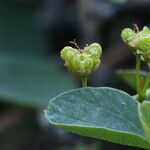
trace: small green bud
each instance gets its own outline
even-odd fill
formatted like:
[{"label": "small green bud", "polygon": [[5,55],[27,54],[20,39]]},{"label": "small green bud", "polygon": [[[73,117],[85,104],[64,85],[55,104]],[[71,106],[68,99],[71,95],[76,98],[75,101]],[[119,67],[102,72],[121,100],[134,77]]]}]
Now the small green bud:
[{"label": "small green bud", "polygon": [[146,54],[149,53],[150,55],[150,36],[145,37],[141,38],[141,39],[138,44],[138,48]]},{"label": "small green bud", "polygon": [[139,39],[137,46],[137,48],[140,52],[141,50],[141,53],[144,59],[147,63],[150,63],[150,29],[147,27],[145,27],[138,33]]},{"label": "small green bud", "polygon": [[98,68],[100,65],[100,57],[102,53],[102,49],[100,45],[98,43],[94,43],[89,46],[86,46],[83,50],[77,49],[71,48],[73,47],[67,47],[69,46],[64,47],[60,53],[61,54],[61,58],[65,61],[65,66],[71,71],[76,74],[80,76],[87,76],[94,70],[98,69]]},{"label": "small green bud", "polygon": [[143,33],[150,34],[150,29],[146,26],[144,26],[142,30]]},{"label": "small green bud", "polygon": [[71,47],[67,46],[65,47],[64,47],[60,53],[61,54],[61,58],[66,61],[69,61],[72,57],[73,56],[77,53],[79,53],[78,50],[75,49]]},{"label": "small green bud", "polygon": [[143,55],[144,58],[146,58],[146,54],[147,56],[149,52],[150,54],[150,30],[149,28],[145,26],[141,31],[137,31],[136,33],[131,29],[127,28],[122,31],[121,36],[124,42],[133,49],[134,53],[141,53],[139,54]]},{"label": "small green bud", "polygon": [[96,59],[100,58],[102,53],[102,48],[98,43],[94,43],[89,46],[85,47],[84,52],[85,50],[85,53],[92,55],[90,56]]},{"label": "small green bud", "polygon": [[132,41],[136,33],[131,29],[130,28],[126,28],[122,30],[121,35],[122,40],[126,43],[128,43]]},{"label": "small green bud", "polygon": [[88,54],[80,53],[82,54],[79,54],[73,57],[71,62],[70,65],[71,63],[70,67],[71,65],[70,69],[71,71],[81,76],[85,76],[89,75],[92,71],[93,65],[93,61]]},{"label": "small green bud", "polygon": [[93,70],[94,70],[98,69],[100,65],[100,60],[99,59],[101,56],[102,52],[102,48],[98,43],[95,43],[91,44],[91,45],[84,48],[85,53],[90,54],[91,58],[92,57],[94,65],[93,66]]}]

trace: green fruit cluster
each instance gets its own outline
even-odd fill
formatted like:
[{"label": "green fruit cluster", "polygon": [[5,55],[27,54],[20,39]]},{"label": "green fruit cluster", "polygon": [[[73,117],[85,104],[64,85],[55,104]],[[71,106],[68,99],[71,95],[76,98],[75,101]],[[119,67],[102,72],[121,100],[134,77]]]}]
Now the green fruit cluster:
[{"label": "green fruit cluster", "polygon": [[61,54],[61,58],[65,61],[65,66],[71,71],[76,74],[80,76],[88,76],[94,70],[98,69],[98,68],[100,65],[100,58],[102,53],[102,49],[100,45],[98,43],[94,43],[89,46],[87,46],[82,50],[70,47],[71,46],[67,46],[62,49],[60,53]]},{"label": "green fruit cluster", "polygon": [[142,55],[143,56],[145,61],[150,62],[150,30],[149,28],[145,26],[141,31],[137,32],[136,32],[133,30],[129,28],[126,28],[122,31],[121,36],[123,40],[128,46],[132,48],[134,53],[138,53]]}]

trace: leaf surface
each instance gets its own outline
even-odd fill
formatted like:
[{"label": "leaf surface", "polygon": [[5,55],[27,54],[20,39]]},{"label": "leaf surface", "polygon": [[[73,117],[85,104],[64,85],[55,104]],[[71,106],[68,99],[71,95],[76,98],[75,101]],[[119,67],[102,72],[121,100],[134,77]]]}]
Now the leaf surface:
[{"label": "leaf surface", "polygon": [[101,139],[117,143],[127,145],[144,148],[149,148],[148,142],[145,140],[144,133],[140,125],[138,114],[138,104],[131,96],[124,92],[119,90],[103,87],[105,88],[86,88],[78,89],[63,93],[63,94],[59,95],[50,101],[47,108],[45,112],[46,117],[52,125],[65,129],[67,131],[75,133],[81,135],[94,138]]},{"label": "leaf surface", "polygon": [[139,107],[138,106],[139,110],[139,117],[144,131],[148,141],[149,141],[150,144],[150,102],[148,101],[144,101],[143,103],[138,105]]}]

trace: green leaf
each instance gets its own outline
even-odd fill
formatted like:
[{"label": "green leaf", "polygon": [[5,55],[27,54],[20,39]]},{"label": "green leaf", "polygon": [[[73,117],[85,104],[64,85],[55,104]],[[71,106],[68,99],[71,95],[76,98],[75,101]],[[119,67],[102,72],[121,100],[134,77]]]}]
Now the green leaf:
[{"label": "green leaf", "polygon": [[48,99],[53,97],[60,93],[71,89],[76,87],[76,86],[71,75],[67,74],[67,73],[62,71],[61,68],[52,61],[48,60],[42,59],[39,57],[24,55],[25,56],[20,55],[8,54],[0,53],[0,101],[1,101],[14,104],[42,109],[47,105],[48,101]]},{"label": "green leaf", "polygon": [[150,144],[150,102],[148,101],[144,101],[143,103],[138,105],[139,111],[139,117],[144,131],[148,141],[149,141]]},{"label": "green leaf", "polygon": [[138,114],[138,104],[131,96],[124,92],[116,89],[109,88],[103,87],[105,88],[86,88],[78,89],[63,93],[63,94],[59,95],[50,101],[47,108],[45,112],[46,117],[52,125],[65,129],[67,131],[81,135],[94,138],[101,139],[117,143],[127,145],[149,149],[150,148],[144,136],[144,133],[140,125]]},{"label": "green leaf", "polygon": [[[124,82],[129,85],[129,86],[135,90],[136,90],[136,74],[135,70],[126,70],[120,69],[122,70],[118,70],[116,73],[117,77],[118,77]],[[142,78],[141,82],[144,82],[147,76],[147,72],[141,71],[140,76],[141,74],[141,80]]]}]

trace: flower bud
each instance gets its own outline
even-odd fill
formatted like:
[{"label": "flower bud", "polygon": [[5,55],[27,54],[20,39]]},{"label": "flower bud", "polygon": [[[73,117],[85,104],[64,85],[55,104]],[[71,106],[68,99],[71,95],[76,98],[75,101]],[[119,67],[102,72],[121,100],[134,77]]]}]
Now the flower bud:
[{"label": "flower bud", "polygon": [[80,52],[78,50],[68,46],[67,46],[63,48],[60,53],[61,54],[61,58],[65,61],[69,61],[72,57],[73,56],[78,53]]},{"label": "flower bud", "polygon": [[94,62],[93,70],[97,70],[99,68],[101,61],[99,58],[98,60]]},{"label": "flower bud", "polygon": [[122,30],[121,35],[122,40],[126,43],[128,43],[132,41],[136,33],[131,29],[130,28],[126,28]]},{"label": "flower bud", "polygon": [[149,53],[150,55],[150,36],[148,36],[141,38],[141,39],[138,44],[138,48],[144,53],[146,54]]},{"label": "flower bud", "polygon": [[144,27],[138,34],[139,36],[139,40],[137,46],[137,48],[140,52],[141,50],[141,53],[144,59],[147,63],[150,63],[150,29],[148,27]]},{"label": "flower bud", "polygon": [[142,30],[135,33],[134,31],[128,28],[127,28],[122,31],[121,36],[124,42],[133,49],[134,53],[141,53],[139,54],[143,55],[143,57],[146,57],[147,54],[150,53],[150,30],[149,28],[145,26]]},{"label": "flower bud", "polygon": [[79,54],[73,57],[71,62],[70,63],[70,68],[71,66],[70,70],[76,74],[81,76],[85,76],[86,74],[86,76],[90,74],[92,70],[93,66],[93,61],[88,54],[80,53],[82,54]]},{"label": "flower bud", "polygon": [[102,53],[102,48],[98,43],[94,43],[89,46],[85,47],[84,52],[85,50],[85,53],[92,55],[90,56],[96,59],[99,59]]},{"label": "flower bud", "polygon": [[150,29],[148,27],[144,26],[142,30],[143,33],[150,34]]},{"label": "flower bud", "polygon": [[102,49],[100,45],[98,43],[94,43],[89,46],[86,46],[83,50],[77,49],[71,48],[73,47],[67,47],[69,46],[64,47],[60,53],[61,54],[61,58],[65,61],[65,66],[71,71],[76,74],[80,76],[87,76],[94,70],[98,69],[98,68],[100,65],[100,57],[102,53]]}]

